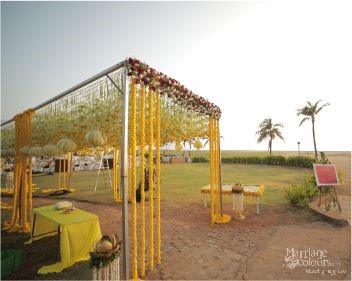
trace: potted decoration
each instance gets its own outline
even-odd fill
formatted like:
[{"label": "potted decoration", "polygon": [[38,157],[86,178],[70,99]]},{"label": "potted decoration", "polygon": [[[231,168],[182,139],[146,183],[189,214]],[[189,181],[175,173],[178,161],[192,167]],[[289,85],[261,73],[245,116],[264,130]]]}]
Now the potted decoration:
[{"label": "potted decoration", "polygon": [[117,234],[110,236],[104,235],[100,240],[95,243],[93,252],[90,252],[90,263],[93,270],[93,280],[119,280],[119,259],[121,248],[121,242]]},{"label": "potted decoration", "polygon": [[234,195],[234,201],[233,199],[234,205],[235,219],[237,219],[241,220],[245,218],[243,215],[243,188],[242,184],[236,183],[236,184],[232,186],[232,191]]}]

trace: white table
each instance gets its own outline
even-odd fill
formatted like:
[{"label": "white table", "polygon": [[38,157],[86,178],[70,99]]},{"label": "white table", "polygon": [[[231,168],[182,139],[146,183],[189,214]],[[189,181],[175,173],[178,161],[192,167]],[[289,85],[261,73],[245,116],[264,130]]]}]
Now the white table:
[{"label": "white table", "polygon": [[[252,185],[242,185],[244,189],[243,193],[245,197],[246,196],[256,197],[256,212],[259,216],[260,212],[260,208],[262,204],[265,187],[264,185],[258,185],[254,184]],[[222,187],[222,194],[227,195],[232,195],[233,199],[233,207],[235,210],[235,195],[232,191],[232,186],[235,184],[223,184]],[[204,207],[207,207],[207,197],[210,193],[210,185],[209,185],[202,187],[201,192],[204,193]]]}]

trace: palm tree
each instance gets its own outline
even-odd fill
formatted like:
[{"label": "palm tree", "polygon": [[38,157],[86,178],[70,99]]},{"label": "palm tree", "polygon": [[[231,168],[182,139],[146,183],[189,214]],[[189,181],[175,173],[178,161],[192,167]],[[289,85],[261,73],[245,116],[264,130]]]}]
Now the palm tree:
[{"label": "palm tree", "polygon": [[297,116],[302,115],[306,117],[302,119],[299,125],[300,126],[306,121],[310,119],[312,123],[312,128],[314,147],[315,152],[315,156],[316,160],[318,158],[316,144],[315,131],[315,127],[316,115],[326,106],[331,105],[328,103],[326,103],[321,106],[318,109],[318,104],[323,100],[318,100],[314,105],[310,102],[308,101],[306,106],[302,107],[304,108],[297,109]]},{"label": "palm tree", "polygon": [[258,127],[260,130],[256,132],[256,135],[260,135],[257,141],[259,143],[268,138],[269,138],[269,142],[268,147],[271,155],[272,149],[272,141],[277,137],[283,140],[284,140],[279,128],[283,128],[283,125],[280,123],[273,124],[271,118],[266,118],[268,119],[265,119],[260,123]]}]

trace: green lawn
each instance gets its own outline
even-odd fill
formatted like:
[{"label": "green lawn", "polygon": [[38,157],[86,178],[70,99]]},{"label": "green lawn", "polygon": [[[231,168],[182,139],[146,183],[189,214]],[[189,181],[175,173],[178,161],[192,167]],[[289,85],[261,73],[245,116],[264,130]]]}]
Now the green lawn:
[{"label": "green lawn", "polygon": [[[284,197],[284,188],[294,183],[298,183],[303,181],[304,174],[310,171],[309,169],[284,167],[277,166],[259,165],[222,164],[222,182],[225,183],[237,182],[245,184],[264,184],[266,188],[264,204],[268,205],[275,204],[286,204],[286,200]],[[205,163],[197,164],[162,164],[161,191],[162,200],[170,204],[177,204],[202,202],[204,196],[200,192],[201,187],[209,183],[209,165]],[[94,189],[97,173],[97,171],[84,171],[74,172],[72,178],[72,186],[77,190],[70,194],[66,195],[66,198],[85,200],[96,202],[113,203],[112,192],[107,170],[103,170],[100,175],[99,179],[99,183],[96,193]],[[48,188],[55,188],[58,184],[58,179],[57,175],[34,175],[33,180],[41,189]],[[43,193],[36,191],[33,196],[43,196]],[[232,199],[226,195],[224,201]],[[249,204],[254,203],[254,200],[249,200]]]},{"label": "green lawn", "polygon": [[[296,183],[302,182],[305,173],[313,171],[309,169],[263,165],[233,164],[222,164],[222,183],[238,182],[244,184],[264,184],[266,188],[264,204],[287,204],[284,194],[284,188]],[[193,164],[161,164],[162,173],[161,182],[162,190],[161,192],[162,200],[172,204],[190,203],[201,202],[204,196],[200,192],[201,187],[209,183],[209,163],[195,163]],[[77,190],[70,194],[65,195],[65,198],[69,198],[97,202],[109,203],[113,204],[113,197],[107,170],[102,170],[100,176],[97,191],[94,190],[97,175],[97,171],[84,171],[74,172],[71,181],[71,186]],[[34,175],[33,180],[41,189],[48,188],[56,188],[58,185],[58,177],[56,173],[55,175]],[[223,150],[222,157],[243,156],[264,156],[269,155],[267,151],[237,151],[233,150],[229,151]],[[190,156],[203,156],[207,157],[209,152],[201,150],[202,151],[192,151]],[[297,155],[297,152],[273,152],[273,154],[290,155]],[[188,152],[165,151],[168,154],[188,155]],[[35,190],[34,196],[48,196]],[[225,196],[224,201],[231,200],[230,196]],[[312,155],[312,152],[302,153],[302,155]],[[248,199],[250,204],[255,201]],[[2,186],[4,186],[4,180],[2,177]],[[62,198],[62,196],[55,198]]]}]

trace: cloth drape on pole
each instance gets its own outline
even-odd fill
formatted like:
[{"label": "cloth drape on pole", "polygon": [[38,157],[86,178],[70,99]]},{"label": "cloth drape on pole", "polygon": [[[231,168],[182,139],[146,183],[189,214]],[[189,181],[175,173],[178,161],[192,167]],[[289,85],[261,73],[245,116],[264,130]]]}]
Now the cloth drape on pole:
[{"label": "cloth drape on pole", "polygon": [[220,146],[220,137],[219,120],[211,117],[209,119],[209,131],[210,153],[210,189],[211,211],[211,223],[228,223],[231,219],[230,215],[223,214],[221,193],[221,169]]},{"label": "cloth drape on pole", "polygon": [[19,231],[24,232],[29,232],[29,216],[32,205],[32,179],[31,170],[27,169],[27,163],[29,168],[33,167],[31,157],[24,153],[22,149],[24,147],[31,147],[32,143],[32,119],[35,112],[31,109],[28,110],[15,116],[15,158],[14,181],[13,206],[11,220],[4,223],[4,227],[3,230],[7,230],[11,232],[15,232]]}]

